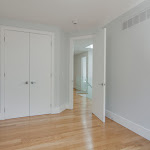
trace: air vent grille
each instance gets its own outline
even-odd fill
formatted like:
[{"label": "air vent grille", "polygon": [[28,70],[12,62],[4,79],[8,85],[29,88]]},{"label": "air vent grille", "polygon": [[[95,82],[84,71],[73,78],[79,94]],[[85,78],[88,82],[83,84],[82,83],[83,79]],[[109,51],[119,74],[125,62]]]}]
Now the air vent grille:
[{"label": "air vent grille", "polygon": [[133,25],[140,23],[139,22],[139,16],[138,15],[134,17],[133,20]]},{"label": "air vent grille", "polygon": [[140,22],[142,22],[146,20],[146,12],[141,12],[143,13],[140,13],[139,17],[140,15]]},{"label": "air vent grille", "polygon": [[133,19],[132,18],[128,20],[128,27],[131,27],[133,24],[133,20],[132,22]]},{"label": "air vent grille", "polygon": [[122,26],[122,30],[124,30],[133,26],[148,19],[150,19],[150,9],[147,10],[142,12],[132,18],[130,18],[130,19],[123,22]]},{"label": "air vent grille", "polygon": [[149,20],[150,16],[150,9],[148,9],[147,12],[147,17]]},{"label": "air vent grille", "polygon": [[127,21],[123,23],[123,30],[127,29],[128,27],[128,22]]}]

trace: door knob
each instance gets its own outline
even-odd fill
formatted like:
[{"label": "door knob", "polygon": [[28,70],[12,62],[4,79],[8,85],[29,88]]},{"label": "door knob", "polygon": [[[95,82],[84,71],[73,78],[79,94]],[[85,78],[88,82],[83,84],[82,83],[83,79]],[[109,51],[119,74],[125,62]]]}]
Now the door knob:
[{"label": "door knob", "polygon": [[107,84],[104,83],[102,83],[98,85],[104,86]]},{"label": "door knob", "polygon": [[37,82],[31,81],[31,84],[35,84]]},{"label": "door knob", "polygon": [[28,81],[26,81],[25,84],[28,84]]}]

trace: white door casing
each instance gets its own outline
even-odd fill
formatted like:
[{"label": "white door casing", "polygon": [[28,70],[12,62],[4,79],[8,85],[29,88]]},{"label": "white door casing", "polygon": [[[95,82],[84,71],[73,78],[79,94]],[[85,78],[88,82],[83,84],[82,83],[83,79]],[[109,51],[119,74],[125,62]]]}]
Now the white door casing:
[{"label": "white door casing", "polygon": [[96,34],[94,43],[93,56],[93,91],[92,106],[92,110],[93,114],[99,118],[102,122],[105,122],[105,96],[106,78],[106,29],[100,29],[98,33]]}]

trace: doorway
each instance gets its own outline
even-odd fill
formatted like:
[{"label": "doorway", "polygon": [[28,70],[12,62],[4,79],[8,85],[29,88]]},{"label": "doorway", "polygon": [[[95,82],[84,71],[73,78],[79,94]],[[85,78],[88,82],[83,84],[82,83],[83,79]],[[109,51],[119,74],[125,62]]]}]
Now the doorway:
[{"label": "doorway", "polygon": [[[86,85],[90,88],[87,88],[87,92],[91,87],[92,95],[92,110],[91,112],[103,122],[105,122],[105,98],[106,78],[106,32],[106,28],[102,29],[102,28],[94,35],[82,36],[78,37],[74,37],[70,39],[70,58],[69,75],[70,79],[69,86],[69,108],[72,109],[73,109],[74,98],[73,93],[74,95],[74,90],[72,89],[77,89],[79,88],[80,92],[84,92],[85,88],[85,84]],[[76,50],[76,41],[81,41],[87,39],[92,39],[93,41],[94,42],[83,48],[91,48],[93,49],[92,64],[92,68],[91,75],[92,73],[92,78],[85,81],[85,78],[88,76],[85,76],[85,61],[87,65],[87,57],[86,60],[84,54],[81,59],[79,60],[75,62],[74,53],[77,52],[81,53],[79,52],[82,50],[78,49]],[[80,60],[81,60],[82,76],[77,78],[77,75],[74,75],[79,71],[76,71],[76,67],[75,65],[76,63],[80,63]],[[87,97],[87,93],[84,93],[86,96]],[[79,83],[79,86],[77,84],[75,83]],[[91,84],[89,83],[91,80]],[[84,77],[83,75],[84,73]]]},{"label": "doorway", "polygon": [[93,54],[92,56],[93,51],[93,47],[88,47],[91,45],[93,45],[93,38],[87,38],[83,39],[80,39],[74,40],[74,61],[73,68],[74,76],[73,80],[74,84],[74,89],[78,95],[85,97],[91,100],[92,102],[92,60]]}]

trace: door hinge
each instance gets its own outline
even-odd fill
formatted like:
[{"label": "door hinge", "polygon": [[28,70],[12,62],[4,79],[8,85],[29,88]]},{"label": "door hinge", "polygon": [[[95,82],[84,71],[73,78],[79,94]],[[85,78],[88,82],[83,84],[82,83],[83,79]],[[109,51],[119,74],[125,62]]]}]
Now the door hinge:
[{"label": "door hinge", "polygon": [[6,76],[5,72],[4,74],[4,78]]},{"label": "door hinge", "polygon": [[5,41],[5,36],[4,38],[4,43]]},{"label": "door hinge", "polygon": [[4,107],[4,111],[5,113],[5,109]]},{"label": "door hinge", "polygon": [[51,47],[52,45],[52,40],[51,42]]}]

